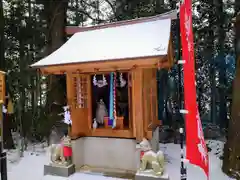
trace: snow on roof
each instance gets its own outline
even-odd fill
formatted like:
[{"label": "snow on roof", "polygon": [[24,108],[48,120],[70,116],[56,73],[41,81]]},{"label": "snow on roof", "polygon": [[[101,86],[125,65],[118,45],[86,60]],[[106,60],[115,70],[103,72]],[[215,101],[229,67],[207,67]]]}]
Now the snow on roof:
[{"label": "snow on roof", "polygon": [[156,18],[146,21],[138,21],[137,23],[115,26],[111,27],[99,28],[89,30],[76,33],[64,44],[58,49],[54,52],[41,60],[32,65],[32,67],[40,67],[47,66],[89,62],[99,61],[114,60],[136,58],[166,55],[168,51],[168,47],[170,38],[171,20],[170,18]]}]

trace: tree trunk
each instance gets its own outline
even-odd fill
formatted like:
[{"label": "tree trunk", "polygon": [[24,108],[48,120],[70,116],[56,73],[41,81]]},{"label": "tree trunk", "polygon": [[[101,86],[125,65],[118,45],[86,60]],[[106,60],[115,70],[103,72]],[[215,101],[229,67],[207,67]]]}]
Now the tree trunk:
[{"label": "tree trunk", "polygon": [[[75,13],[75,20],[74,18],[75,22],[75,25],[78,26],[79,26],[82,21],[82,15],[80,15],[80,14],[77,10]],[[75,0],[75,5],[76,9],[79,9],[79,0]]]},{"label": "tree trunk", "polygon": [[[213,49],[212,46],[209,50],[208,55],[210,62],[210,68],[209,72],[210,70],[209,76],[210,76],[211,92],[211,110],[210,119],[212,123],[216,124],[216,77],[215,64],[215,60],[213,54]],[[213,33],[211,29],[210,31],[210,37],[212,36],[213,38]]]},{"label": "tree trunk", "polygon": [[[66,14],[68,2],[67,0],[61,0],[63,1],[55,0],[51,0],[49,1],[45,1],[44,6],[45,14],[47,18],[48,26],[47,43],[48,41],[48,54],[49,54],[58,49],[66,40],[65,28],[66,26]],[[57,110],[60,108],[53,108],[53,106],[58,105],[63,106],[66,102],[66,90],[65,86],[66,82],[65,80],[65,76],[58,76],[50,75],[48,81],[48,89],[46,110],[49,115],[49,118],[53,124],[61,119],[61,117],[57,114],[61,113]]]},{"label": "tree trunk", "polygon": [[213,28],[215,24],[215,19],[214,15],[215,11],[215,7],[213,1],[213,0],[208,1],[210,8],[213,10],[209,12],[209,26],[208,37],[207,35],[208,40],[206,43],[207,45],[206,50],[207,54],[207,58],[210,64],[209,74],[210,78],[211,90],[211,111],[210,118],[212,123],[216,124],[216,73],[215,68],[214,49],[214,32]]},{"label": "tree trunk", "polygon": [[4,126],[3,135],[4,149],[13,149],[15,148],[11,132],[12,124],[12,115],[8,114],[4,114],[3,122]]},{"label": "tree trunk", "polygon": [[228,126],[226,125],[227,119],[227,108],[226,101],[227,103],[226,92],[226,71],[225,52],[224,53],[225,37],[226,37],[225,30],[223,26],[223,25],[225,21],[225,15],[223,11],[223,0],[218,0],[216,4],[215,5],[217,8],[217,15],[218,35],[218,47],[217,45],[219,60],[219,84],[220,82],[219,93],[220,97],[219,98],[219,123],[221,128],[225,128]]},{"label": "tree trunk", "polygon": [[4,70],[5,64],[5,59],[4,54],[5,50],[4,49],[4,21],[3,8],[3,4],[2,0],[0,0],[0,70]]},{"label": "tree trunk", "polygon": [[66,40],[65,28],[66,26],[66,14],[68,2],[67,0],[60,0],[62,1],[56,0],[45,1],[44,7],[48,22],[48,32],[47,36],[48,46],[48,54],[49,54],[58,49]]},{"label": "tree trunk", "polygon": [[[4,37],[4,19],[3,8],[3,4],[2,0],[0,0],[0,70],[5,70],[5,58]],[[2,121],[4,129],[3,132],[3,140],[4,148],[9,149],[15,148],[14,147],[14,145],[11,132],[11,119],[8,119],[8,117],[4,115],[3,117],[4,117],[3,121]]]},{"label": "tree trunk", "polygon": [[155,12],[156,14],[160,14],[164,12],[165,11],[164,6],[164,0],[155,0]]},{"label": "tree trunk", "polygon": [[240,89],[240,45],[239,47],[240,41],[240,17],[236,18],[238,19],[236,25],[236,43],[237,61],[236,72],[236,76],[234,80],[232,100],[231,117],[229,124],[228,130],[227,143],[225,144],[224,151],[223,167],[222,168],[223,170],[226,174],[240,178],[239,174],[240,168],[240,136],[239,132],[240,126],[240,115],[239,117],[240,111],[240,93],[239,95]]}]

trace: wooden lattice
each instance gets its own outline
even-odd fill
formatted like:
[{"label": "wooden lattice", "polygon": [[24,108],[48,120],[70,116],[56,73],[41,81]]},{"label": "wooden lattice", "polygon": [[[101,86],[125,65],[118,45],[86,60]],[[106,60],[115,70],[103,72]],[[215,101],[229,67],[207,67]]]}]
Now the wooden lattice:
[{"label": "wooden lattice", "polygon": [[74,87],[75,93],[74,92],[75,97],[74,95],[75,108],[87,108],[87,77],[79,76],[75,77],[74,78],[74,85],[75,89]]}]

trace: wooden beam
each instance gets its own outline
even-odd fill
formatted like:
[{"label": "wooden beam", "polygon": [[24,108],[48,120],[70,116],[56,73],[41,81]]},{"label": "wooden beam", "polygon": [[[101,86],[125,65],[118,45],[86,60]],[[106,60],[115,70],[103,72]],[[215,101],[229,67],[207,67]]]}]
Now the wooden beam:
[{"label": "wooden beam", "polygon": [[[99,72],[99,73],[124,70],[130,70],[136,68],[134,67],[143,68],[158,68],[159,61],[161,61],[161,68],[169,68],[171,67],[171,63],[167,60],[167,56],[164,56],[160,57],[149,57],[138,59],[134,59],[116,60],[102,61],[85,63],[71,64],[61,65],[42,67],[40,68],[43,74],[62,74],[62,72],[76,72],[77,70],[81,71],[81,74],[88,73],[94,73]],[[96,69],[97,66],[97,71]]]}]

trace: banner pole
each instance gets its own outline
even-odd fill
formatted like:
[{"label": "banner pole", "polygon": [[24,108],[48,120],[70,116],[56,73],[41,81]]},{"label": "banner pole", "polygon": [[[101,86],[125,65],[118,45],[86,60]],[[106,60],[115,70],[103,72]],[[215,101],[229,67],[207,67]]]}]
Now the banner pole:
[{"label": "banner pole", "polygon": [[180,114],[179,112],[180,118],[181,118],[180,123],[182,123],[180,130],[179,128],[180,138],[181,157],[180,176],[180,180],[187,180],[187,170],[185,166],[184,165],[184,128],[184,119],[183,117],[186,112],[182,112],[183,107],[182,98],[182,84],[181,86],[182,80],[182,69],[181,65],[185,63],[184,60],[182,60],[180,59],[182,55],[181,54],[181,42],[180,23],[180,12],[181,0],[179,0],[179,2],[177,4],[178,11],[177,12],[177,23],[176,21],[177,29],[177,57],[176,57],[178,61],[178,74],[179,78],[178,93],[179,108]]},{"label": "banner pole", "polygon": [[185,166],[184,165],[184,143],[183,145],[184,141],[184,132],[183,128],[180,128],[179,133],[180,131],[180,140],[181,156],[181,165],[180,172],[181,176],[180,176],[181,178],[179,179],[183,180],[187,180],[187,171]]},{"label": "banner pole", "polygon": [[[195,68],[194,51],[194,41],[193,43],[194,35],[192,29],[192,0],[183,0],[179,2],[179,6],[178,19],[180,19],[180,33],[182,49],[182,54],[183,60],[178,61],[179,64],[183,64],[183,81],[184,87],[183,85],[184,93],[184,109],[180,109],[180,113],[182,110],[182,114],[186,114],[185,119],[185,123],[186,151],[186,155],[187,159],[181,158],[183,167],[184,167],[184,162],[187,162],[193,164],[202,168],[207,176],[209,175],[209,168],[207,148],[205,142],[201,122],[199,114],[196,93],[197,95],[196,88]],[[181,180],[186,180],[185,167],[181,173]],[[184,135],[182,128],[181,133],[181,142],[183,143]],[[183,151],[183,145],[182,143],[181,148]]]}]

